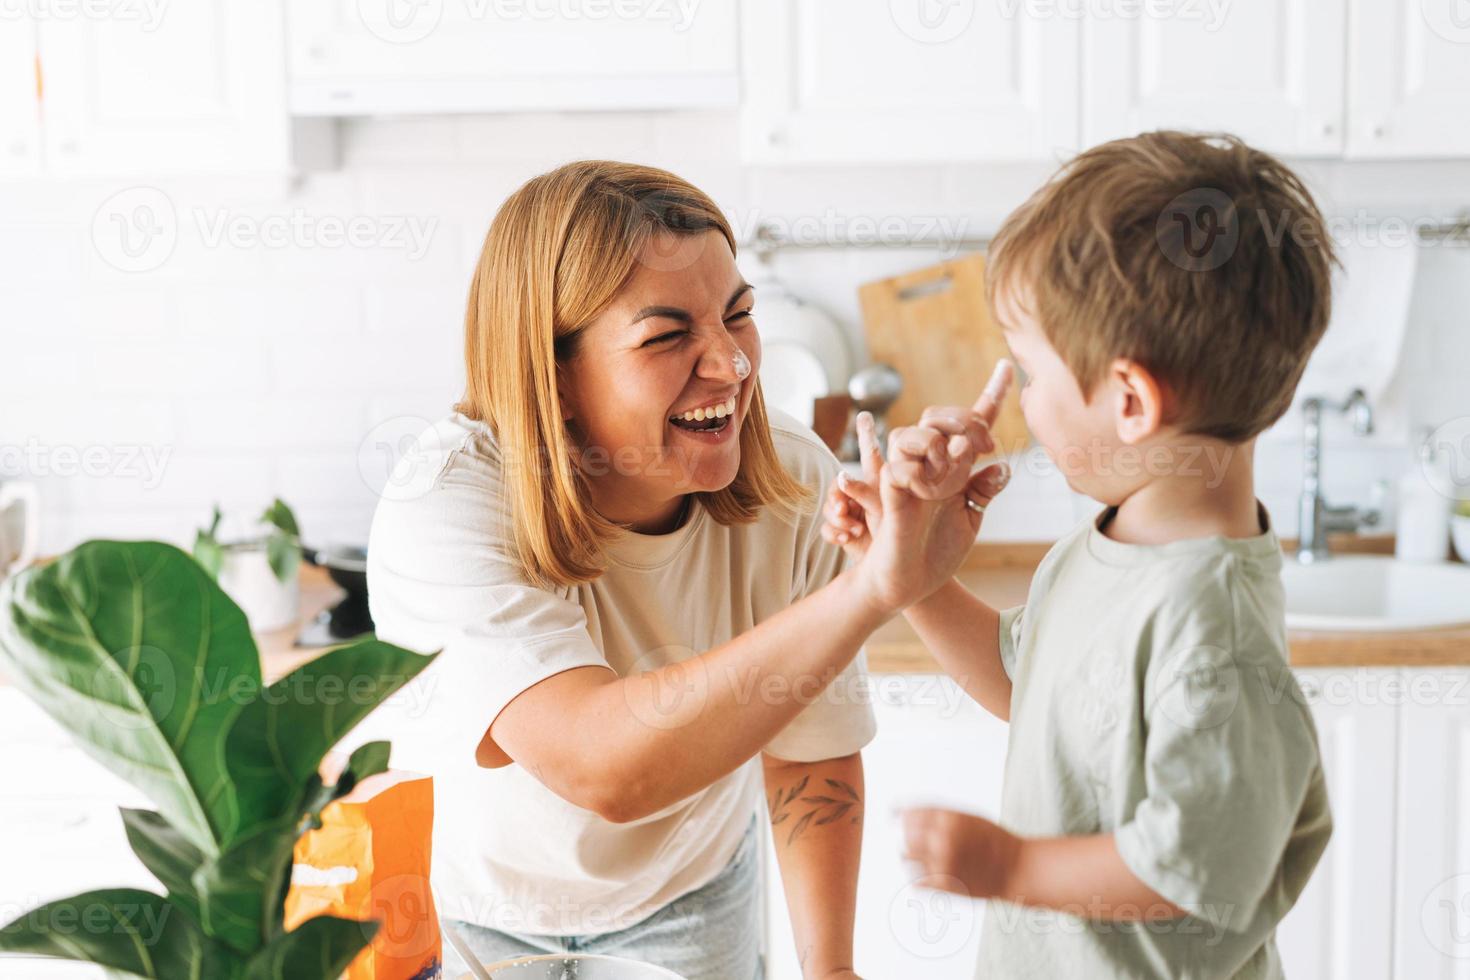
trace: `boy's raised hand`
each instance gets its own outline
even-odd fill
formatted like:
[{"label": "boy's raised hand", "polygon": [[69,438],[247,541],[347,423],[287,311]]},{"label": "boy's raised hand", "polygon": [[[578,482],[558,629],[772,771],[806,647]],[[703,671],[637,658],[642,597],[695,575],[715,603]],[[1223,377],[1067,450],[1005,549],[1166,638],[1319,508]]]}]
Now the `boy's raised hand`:
[{"label": "boy's raised hand", "polygon": [[[857,422],[864,479],[841,478],[830,493],[822,535],[844,548],[852,559],[864,556],[863,570],[881,601],[896,611],[925,597],[949,579],[975,541],[986,505],[1007,483],[1010,468],[1002,461],[970,475],[977,456],[994,448],[988,432],[1012,377],[1009,362],[1001,361],[980,399],[969,409],[929,409],[920,425],[896,431],[890,436],[890,459],[886,464],[878,454],[871,417],[864,413]],[[937,444],[941,451],[937,456],[930,451]]]},{"label": "boy's raised hand", "polygon": [[972,539],[978,532],[985,506],[1010,477],[1005,463],[993,464],[972,477],[969,472],[976,458],[995,449],[989,432],[1014,376],[1009,360],[999,360],[983,392],[972,407],[932,407],[925,410],[918,425],[895,430],[888,441],[893,465],[886,466],[879,452],[872,416],[864,411],[856,420],[863,478],[850,478],[844,471],[829,491],[822,534],[826,540],[842,547],[853,561],[862,557],[882,521],[884,480],[918,498],[932,501],[956,497],[963,488],[972,504],[965,509]]}]

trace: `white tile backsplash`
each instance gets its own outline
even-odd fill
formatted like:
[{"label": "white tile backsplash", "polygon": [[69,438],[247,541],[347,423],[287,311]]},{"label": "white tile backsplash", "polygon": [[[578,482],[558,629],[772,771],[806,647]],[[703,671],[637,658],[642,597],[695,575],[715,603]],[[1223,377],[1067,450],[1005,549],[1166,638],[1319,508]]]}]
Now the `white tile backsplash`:
[{"label": "white tile backsplash", "polygon": [[[746,234],[762,219],[818,235],[885,226],[913,236],[987,235],[1052,169],[1042,164],[893,167],[746,167],[739,163],[737,121],[729,111],[600,114],[536,114],[368,120],[340,124],[342,168],[287,181],[39,182],[0,184],[0,477],[32,472],[44,487],[43,547],[54,552],[94,536],[159,537],[187,544],[215,501],[254,511],[279,494],[296,506],[309,542],[364,540],[373,507],[373,437],[446,412],[462,391],[462,308],[485,229],[499,204],[524,179],[567,160],[600,156],[669,167],[704,188]],[[1400,397],[1416,425],[1435,425],[1470,411],[1470,249],[1427,249],[1421,261],[1403,362],[1388,397]],[[1319,161],[1301,166],[1329,209],[1413,217],[1465,208],[1470,164],[1449,162],[1345,164]],[[927,265],[942,252],[876,246],[781,253],[773,269],[794,291],[825,308],[844,325],[859,365],[867,357],[855,288],[862,282]],[[1016,540],[1056,537],[1095,508],[1043,467],[1024,468],[988,514],[985,537]],[[1414,464],[1406,445],[1359,438],[1329,419],[1322,475],[1333,503],[1367,503],[1374,480],[1394,479]],[[120,229],[97,219],[100,204],[140,185],[160,203],[157,216],[178,238],[161,261],[150,251],[139,270],[117,256]],[[1300,448],[1289,438],[1262,441],[1257,468],[1260,490],[1282,534],[1295,534]],[[113,471],[91,476],[77,472],[87,451]],[[165,459],[156,485],[139,458]]]}]

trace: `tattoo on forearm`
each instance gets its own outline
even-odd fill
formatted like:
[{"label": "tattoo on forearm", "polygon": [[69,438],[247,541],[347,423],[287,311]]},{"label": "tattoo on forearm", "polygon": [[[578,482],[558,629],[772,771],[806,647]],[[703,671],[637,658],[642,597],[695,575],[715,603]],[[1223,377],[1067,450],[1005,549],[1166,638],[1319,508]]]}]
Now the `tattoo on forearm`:
[{"label": "tattoo on forearm", "polygon": [[805,809],[790,827],[787,844],[791,845],[811,825],[821,826],[834,823],[851,814],[850,823],[859,823],[862,806],[861,797],[848,782],[828,778],[823,780],[829,788],[823,792],[802,796],[809,784],[809,776],[805,776],[787,791],[778,787],[770,803],[771,824],[773,828],[785,822],[799,810]]}]

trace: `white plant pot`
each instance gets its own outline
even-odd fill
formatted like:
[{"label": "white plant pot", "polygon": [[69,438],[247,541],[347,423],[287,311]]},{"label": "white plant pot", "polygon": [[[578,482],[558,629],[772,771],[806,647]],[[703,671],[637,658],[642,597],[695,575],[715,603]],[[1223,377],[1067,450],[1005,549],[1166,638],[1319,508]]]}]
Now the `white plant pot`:
[{"label": "white plant pot", "polygon": [[1451,536],[1455,551],[1461,561],[1470,564],[1470,516],[1456,515],[1451,520]]},{"label": "white plant pot", "polygon": [[299,613],[299,592],[298,569],[294,563],[285,582],[280,581],[272,570],[264,546],[252,547],[226,546],[223,550],[223,558],[218,580],[221,587],[244,612],[253,632],[266,632],[283,629],[296,623]]}]

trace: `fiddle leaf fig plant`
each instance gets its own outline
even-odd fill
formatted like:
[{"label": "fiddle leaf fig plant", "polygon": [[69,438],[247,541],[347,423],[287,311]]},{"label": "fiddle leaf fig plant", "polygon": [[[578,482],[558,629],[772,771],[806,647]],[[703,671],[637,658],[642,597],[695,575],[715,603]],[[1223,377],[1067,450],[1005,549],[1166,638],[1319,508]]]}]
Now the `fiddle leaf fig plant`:
[{"label": "fiddle leaf fig plant", "polygon": [[74,737],[79,747],[143,791],[156,810],[122,809],[128,845],[166,889],[165,895],[124,888],[99,890],[48,903],[0,928],[0,952],[24,952],[91,961],[117,974],[150,978],[201,977],[241,980],[336,977],[372,938],[377,924],[319,916],[286,933],[283,914],[295,841],[316,825],[322,808],[389,764],[389,743],[370,742],[352,753],[341,776],[327,786],[318,774],[325,754],[377,705],[415,677],[433,658],[370,639],[332,650],[267,686],[245,617],[194,559],[176,548],[157,542],[95,541],[8,580],[0,591],[0,669]]},{"label": "fiddle leaf fig plant", "polygon": [[280,582],[289,582],[291,573],[302,560],[299,526],[292,510],[280,499],[276,497],[257,519],[262,531],[243,540],[222,542],[219,537],[222,515],[218,505],[214,506],[210,525],[197,531],[193,549],[194,558],[217,581],[227,553],[233,551],[264,548],[272,571]]}]

